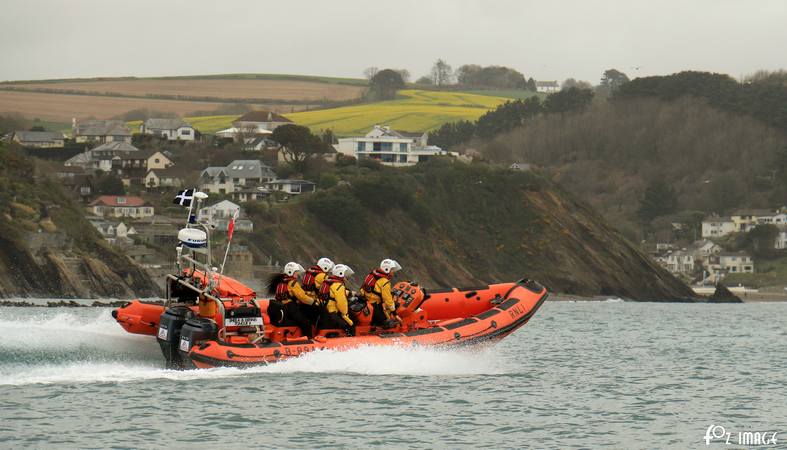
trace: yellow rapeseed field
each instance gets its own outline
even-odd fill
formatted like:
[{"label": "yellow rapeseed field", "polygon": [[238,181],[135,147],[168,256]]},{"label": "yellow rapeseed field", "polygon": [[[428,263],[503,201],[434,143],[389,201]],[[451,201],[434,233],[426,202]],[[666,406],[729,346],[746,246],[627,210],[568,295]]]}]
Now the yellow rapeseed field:
[{"label": "yellow rapeseed field", "polygon": [[[330,128],[339,136],[363,134],[376,124],[387,125],[402,131],[427,131],[435,129],[445,123],[462,120],[475,120],[489,110],[511,99],[507,98],[459,92],[448,92],[417,90],[404,90],[399,92],[399,98],[394,100],[313,111],[306,111],[284,114],[288,118],[297,124],[307,126],[317,133]],[[230,127],[232,122],[238,115],[188,117],[184,118],[202,133],[212,133]],[[129,122],[130,126],[138,127],[140,122]]]}]

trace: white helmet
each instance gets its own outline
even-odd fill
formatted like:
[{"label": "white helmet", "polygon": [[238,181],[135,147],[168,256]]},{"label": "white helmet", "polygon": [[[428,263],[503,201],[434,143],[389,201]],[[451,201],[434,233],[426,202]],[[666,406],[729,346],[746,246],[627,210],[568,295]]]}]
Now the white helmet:
[{"label": "white helmet", "polygon": [[342,264],[338,264],[333,267],[331,272],[333,276],[343,278],[347,278],[353,275],[354,271],[346,265]]},{"label": "white helmet", "polygon": [[305,271],[303,267],[299,264],[295,262],[288,262],[284,267],[284,274],[288,276],[294,276],[299,273],[304,273]]},{"label": "white helmet", "polygon": [[335,265],[333,261],[326,257],[322,257],[324,258],[320,258],[317,262],[317,265],[322,271],[327,273],[331,271]]},{"label": "white helmet", "polygon": [[380,264],[380,269],[387,274],[389,274],[402,269],[401,265],[397,261],[390,259],[383,259]]}]

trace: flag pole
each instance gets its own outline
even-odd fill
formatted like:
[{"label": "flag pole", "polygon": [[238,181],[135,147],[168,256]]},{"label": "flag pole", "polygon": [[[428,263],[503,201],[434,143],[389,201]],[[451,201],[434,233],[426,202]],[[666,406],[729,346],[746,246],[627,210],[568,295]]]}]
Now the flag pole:
[{"label": "flag pole", "polygon": [[233,215],[230,223],[232,224],[231,233],[228,225],[228,231],[229,233],[227,246],[225,252],[224,258],[222,262],[220,270],[220,274],[223,275],[225,265],[233,236],[234,236],[234,224],[237,217],[239,213],[239,209],[237,209]]},{"label": "flag pole", "polygon": [[190,228],[191,222],[191,217],[195,198],[193,196],[194,193],[196,193],[196,189],[195,188],[192,194],[192,198],[190,202],[189,203],[189,208],[187,218],[186,228]]}]

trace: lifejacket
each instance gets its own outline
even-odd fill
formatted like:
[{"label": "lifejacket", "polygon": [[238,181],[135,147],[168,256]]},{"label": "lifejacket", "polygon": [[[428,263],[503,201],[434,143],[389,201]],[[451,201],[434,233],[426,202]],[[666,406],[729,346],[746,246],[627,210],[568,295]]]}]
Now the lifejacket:
[{"label": "lifejacket", "polygon": [[325,303],[330,300],[330,288],[333,283],[338,282],[343,282],[344,280],[343,278],[332,275],[328,275],[325,279],[319,291],[319,298]]},{"label": "lifejacket", "polygon": [[324,272],[320,267],[315,265],[310,267],[303,276],[301,282],[302,286],[306,292],[316,292],[316,276]]},{"label": "lifejacket", "polygon": [[375,289],[377,281],[382,278],[390,279],[391,275],[384,272],[378,268],[372,271],[365,279],[361,289],[368,293],[374,293],[380,295],[380,292],[376,292]]},{"label": "lifejacket", "polygon": [[281,302],[284,302],[288,300],[291,300],[290,296],[289,283],[296,278],[292,276],[284,276],[279,283],[276,288],[275,299]]}]

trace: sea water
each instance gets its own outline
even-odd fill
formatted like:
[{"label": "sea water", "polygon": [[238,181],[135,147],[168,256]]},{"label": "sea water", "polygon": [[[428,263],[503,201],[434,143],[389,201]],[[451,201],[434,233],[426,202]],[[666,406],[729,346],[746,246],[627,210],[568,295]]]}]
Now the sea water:
[{"label": "sea water", "polygon": [[[782,432],[776,448],[787,444],[787,303],[726,305],[601,302],[547,302],[527,325],[495,346],[449,350],[424,348],[366,347],[344,352],[321,351],[267,367],[242,370],[226,368],[182,372],[166,370],[154,338],[126,334],[112,319],[108,308],[0,308],[0,448],[132,447],[137,448],[371,448],[704,448],[709,427],[720,426],[732,433],[751,431]],[[718,440],[710,443],[717,448],[730,447]]]}]

